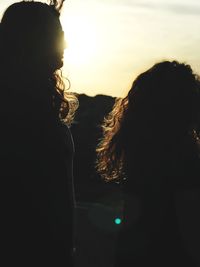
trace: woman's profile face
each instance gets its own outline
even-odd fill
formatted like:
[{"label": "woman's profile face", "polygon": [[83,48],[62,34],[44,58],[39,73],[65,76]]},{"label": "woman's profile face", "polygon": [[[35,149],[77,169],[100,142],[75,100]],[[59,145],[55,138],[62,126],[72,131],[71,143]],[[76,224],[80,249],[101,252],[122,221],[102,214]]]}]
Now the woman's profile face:
[{"label": "woman's profile face", "polygon": [[64,53],[65,46],[64,33],[62,30],[60,30],[55,37],[55,40],[53,44],[52,56],[52,60],[53,60],[55,65],[55,69],[59,69],[63,67]]},{"label": "woman's profile face", "polygon": [[54,34],[52,37],[52,42],[51,49],[50,53],[52,58],[52,63],[54,66],[54,70],[59,69],[63,67],[64,53],[65,47],[66,49],[66,44],[65,39],[64,32],[60,23],[59,18],[58,20],[55,26],[56,26],[54,29]]}]

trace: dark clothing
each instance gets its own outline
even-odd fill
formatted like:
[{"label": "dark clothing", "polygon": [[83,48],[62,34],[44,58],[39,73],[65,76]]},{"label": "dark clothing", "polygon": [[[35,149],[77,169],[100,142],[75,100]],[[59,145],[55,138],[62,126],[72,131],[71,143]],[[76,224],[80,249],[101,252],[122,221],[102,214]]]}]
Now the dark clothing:
[{"label": "dark clothing", "polygon": [[159,153],[164,147],[157,148],[149,145],[146,155],[139,152],[135,158],[129,150],[129,160],[127,163],[127,180],[124,181],[123,189],[124,193],[124,221],[118,239],[115,267],[144,267],[148,266],[161,267],[184,267],[188,266],[192,267],[197,266],[192,258],[189,254],[187,246],[182,239],[178,223],[175,204],[175,196],[177,192],[189,189],[200,188],[200,166],[197,152],[193,145],[189,146],[186,144],[176,150],[174,146],[171,152],[169,147],[165,149],[165,153]]},{"label": "dark clothing", "polygon": [[26,98],[22,102],[22,99],[12,97],[11,102],[11,111],[9,108],[9,102],[7,110],[1,111],[2,122],[1,143],[1,189],[2,193],[1,210],[1,224],[2,260],[5,266],[9,266],[18,265],[22,267],[33,266],[47,266],[72,267],[73,229],[73,189],[72,172],[73,142],[68,127],[59,121],[50,109],[48,109],[42,101]]}]

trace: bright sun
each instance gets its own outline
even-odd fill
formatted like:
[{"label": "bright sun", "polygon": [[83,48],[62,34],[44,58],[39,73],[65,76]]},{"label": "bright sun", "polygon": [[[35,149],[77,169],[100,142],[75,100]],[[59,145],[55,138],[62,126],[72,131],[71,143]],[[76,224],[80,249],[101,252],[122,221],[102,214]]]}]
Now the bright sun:
[{"label": "bright sun", "polygon": [[65,33],[65,40],[66,38],[67,47],[65,51],[65,62],[68,64],[78,67],[89,64],[97,53],[97,45],[98,47],[97,36],[96,31],[94,25],[86,18],[88,17],[80,16],[68,16],[70,15],[61,17],[62,26]]}]

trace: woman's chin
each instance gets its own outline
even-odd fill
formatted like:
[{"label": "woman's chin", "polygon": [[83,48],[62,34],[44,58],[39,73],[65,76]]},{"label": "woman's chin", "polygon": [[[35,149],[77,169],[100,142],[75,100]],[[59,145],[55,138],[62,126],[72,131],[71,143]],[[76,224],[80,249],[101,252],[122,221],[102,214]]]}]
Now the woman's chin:
[{"label": "woman's chin", "polygon": [[52,63],[53,70],[55,71],[63,67],[64,63],[63,64],[63,59],[58,59],[60,60],[55,61],[53,65]]},{"label": "woman's chin", "polygon": [[62,68],[64,64],[64,56],[62,54],[62,56],[58,61],[59,68]]},{"label": "woman's chin", "polygon": [[62,68],[64,64],[63,61],[64,60],[60,61],[58,65],[58,69]]}]

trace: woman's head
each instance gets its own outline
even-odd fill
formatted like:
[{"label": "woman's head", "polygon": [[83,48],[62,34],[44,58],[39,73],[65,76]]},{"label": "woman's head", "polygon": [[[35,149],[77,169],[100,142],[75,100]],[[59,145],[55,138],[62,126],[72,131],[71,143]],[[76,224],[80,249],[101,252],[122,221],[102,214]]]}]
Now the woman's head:
[{"label": "woman's head", "polygon": [[122,173],[123,165],[123,160],[126,155],[126,150],[132,147],[136,153],[137,148],[142,149],[143,144],[148,144],[148,142],[160,142],[163,140],[171,141],[186,135],[190,132],[198,131],[200,115],[200,81],[197,75],[194,74],[190,66],[174,61],[165,61],[156,64],[151,68],[137,77],[126,97],[117,101],[112,111],[104,122],[103,127],[103,138],[97,149],[98,159],[98,170],[104,176],[111,179],[119,177]]},{"label": "woman's head", "polygon": [[77,101],[75,97],[65,91],[65,85],[59,71],[63,64],[63,57],[65,45],[64,34],[59,18],[62,5],[65,0],[55,1],[51,0],[49,5],[41,2],[29,1],[23,1],[15,3],[8,7],[3,16],[0,25],[0,66],[1,84],[5,89],[9,87],[9,91],[18,93],[22,91],[18,101],[27,102],[31,92],[34,99],[38,99],[41,103],[41,95],[50,109],[54,109],[57,115],[66,121],[71,121],[74,111],[77,106]]},{"label": "woman's head", "polygon": [[200,81],[198,76],[194,74],[190,66],[176,61],[165,61],[156,64],[151,68],[145,72],[139,75],[133,83],[132,87],[127,96],[128,103],[126,112],[130,120],[133,114],[137,116],[136,120],[148,120],[152,125],[151,127],[158,125],[159,128],[164,127],[165,131],[168,128],[172,127],[178,131],[188,131],[191,126],[193,127],[197,120],[197,116],[199,112],[199,89]]},{"label": "woman's head", "polygon": [[59,11],[57,10],[55,5],[49,5],[39,2],[22,1],[9,6],[2,17],[1,26],[1,40],[2,44],[1,51],[5,57],[5,62],[10,69],[14,68],[23,69],[23,72],[28,72],[41,73],[46,72],[51,73],[62,67],[62,63],[64,50],[64,36],[59,17]]}]

